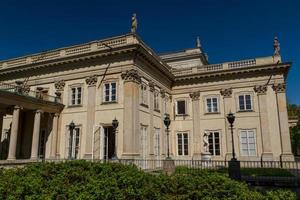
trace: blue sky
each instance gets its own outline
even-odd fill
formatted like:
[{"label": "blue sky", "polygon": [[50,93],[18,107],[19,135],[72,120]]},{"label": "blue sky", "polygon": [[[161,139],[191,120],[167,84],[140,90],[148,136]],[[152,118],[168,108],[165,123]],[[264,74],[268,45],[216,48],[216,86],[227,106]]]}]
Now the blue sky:
[{"label": "blue sky", "polygon": [[122,34],[129,32],[132,12],[137,14],[139,24],[138,33],[148,45],[158,52],[171,51],[194,47],[196,36],[200,37],[203,49],[208,54],[210,63],[214,63],[272,55],[273,51],[273,37],[278,35],[281,45],[281,54],[284,61],[292,61],[293,65],[287,80],[288,88],[287,94],[289,102],[300,104],[299,79],[300,67],[300,1],[294,0],[253,0],[249,1],[235,0],[162,0],[158,1],[125,0],[98,1],[94,0],[74,0],[70,1],[64,0],[29,0],[25,1],[9,0],[1,0],[0,5],[0,60],[75,44]]}]

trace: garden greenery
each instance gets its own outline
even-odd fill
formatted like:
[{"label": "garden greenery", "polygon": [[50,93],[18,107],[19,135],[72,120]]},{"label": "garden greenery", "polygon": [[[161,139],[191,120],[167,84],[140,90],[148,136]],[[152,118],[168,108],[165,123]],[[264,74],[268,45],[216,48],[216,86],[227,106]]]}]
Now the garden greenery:
[{"label": "garden greenery", "polygon": [[206,171],[205,170],[191,173],[185,173],[184,170],[177,170],[172,176],[167,176],[160,173],[156,174],[145,173],[133,166],[125,165],[114,163],[103,164],[84,161],[70,161],[62,163],[42,163],[29,165],[23,168],[0,169],[0,199],[20,200],[25,199],[41,199],[45,200],[50,199],[58,200],[73,199],[78,199],[82,200],[87,199],[91,200],[102,199],[112,200],[117,199],[127,199],[131,200],[138,199],[202,199],[206,200],[217,199],[251,199],[255,200],[264,199],[282,199],[287,200],[296,198],[295,194],[288,190],[279,190],[262,193],[249,188],[245,183],[237,182],[228,178],[226,174],[216,172]]}]

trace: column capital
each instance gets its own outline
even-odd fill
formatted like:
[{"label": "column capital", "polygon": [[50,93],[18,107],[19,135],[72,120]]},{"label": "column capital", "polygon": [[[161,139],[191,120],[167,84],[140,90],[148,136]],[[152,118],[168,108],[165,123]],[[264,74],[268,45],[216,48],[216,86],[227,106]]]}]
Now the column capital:
[{"label": "column capital", "polygon": [[286,91],[286,84],[284,83],[279,83],[277,84],[273,84],[272,88],[275,92],[276,93],[285,93]]},{"label": "column capital", "polygon": [[136,69],[129,69],[131,70],[127,70],[127,71],[122,73],[121,76],[124,81],[133,82],[140,84],[141,82],[141,77]]},{"label": "column capital", "polygon": [[232,96],[232,88],[224,88],[226,89],[222,89],[221,88],[220,93],[224,98],[231,98]]},{"label": "column capital", "polygon": [[193,101],[195,101],[199,100],[200,95],[200,91],[195,91],[197,92],[193,92],[189,94],[190,98],[192,98]]},{"label": "column capital", "polygon": [[55,89],[58,91],[63,91],[64,90],[65,82],[64,80],[58,80],[60,81],[56,81],[54,85],[55,85]]},{"label": "column capital", "polygon": [[16,105],[14,106],[13,107],[14,110],[20,109],[24,109],[20,106],[18,105]]},{"label": "column capital", "polygon": [[36,113],[40,113],[41,114],[45,111],[43,111],[39,109],[34,111]]},{"label": "column capital", "polygon": [[148,85],[150,90],[150,92],[154,92],[155,87],[155,83],[153,81],[149,81]]},{"label": "column capital", "polygon": [[161,98],[165,98],[166,94],[165,90],[162,89],[160,92],[161,96]]},{"label": "column capital", "polygon": [[267,85],[259,85],[261,86],[256,86],[254,87],[254,91],[259,95],[265,95],[267,91]]},{"label": "column capital", "polygon": [[86,81],[86,85],[87,83],[89,87],[93,87],[96,86],[97,80],[97,75],[93,75],[88,77],[87,77],[85,81]]}]

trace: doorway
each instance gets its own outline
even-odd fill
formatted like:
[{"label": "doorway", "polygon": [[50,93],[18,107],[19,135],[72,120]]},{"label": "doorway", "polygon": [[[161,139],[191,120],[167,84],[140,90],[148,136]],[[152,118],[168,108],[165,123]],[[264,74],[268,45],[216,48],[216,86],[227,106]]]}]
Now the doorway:
[{"label": "doorway", "polygon": [[114,155],[115,151],[115,136],[113,128],[110,126],[106,127],[104,127],[104,159],[107,160],[111,159]]}]

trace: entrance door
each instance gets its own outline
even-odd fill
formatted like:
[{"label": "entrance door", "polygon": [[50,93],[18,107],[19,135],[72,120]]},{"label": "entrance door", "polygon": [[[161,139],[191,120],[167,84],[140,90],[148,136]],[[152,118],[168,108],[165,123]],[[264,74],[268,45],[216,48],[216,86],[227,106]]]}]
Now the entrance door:
[{"label": "entrance door", "polygon": [[114,154],[115,148],[115,135],[112,127],[104,127],[104,159],[107,160],[112,158]]},{"label": "entrance door", "polygon": [[38,157],[43,159],[44,157],[45,159],[45,154],[46,138],[46,130],[42,129],[44,130],[41,130],[39,137],[39,144],[38,153]]}]

